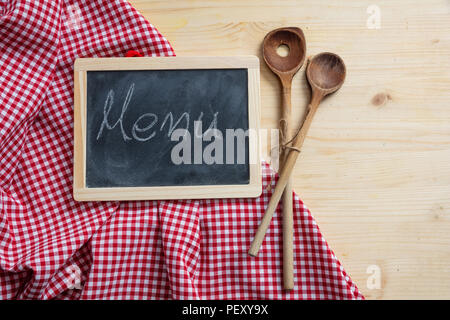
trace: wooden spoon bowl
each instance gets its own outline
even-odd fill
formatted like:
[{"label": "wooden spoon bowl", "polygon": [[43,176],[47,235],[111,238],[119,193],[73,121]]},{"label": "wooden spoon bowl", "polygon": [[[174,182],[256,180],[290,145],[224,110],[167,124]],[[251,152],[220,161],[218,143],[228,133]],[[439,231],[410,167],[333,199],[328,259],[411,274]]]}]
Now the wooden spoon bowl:
[{"label": "wooden spoon bowl", "polygon": [[[284,28],[276,29],[270,32],[265,36],[263,44],[263,56],[266,63],[273,72],[280,76],[284,74],[289,74],[291,79],[304,63],[306,49],[306,45],[304,35],[300,28],[292,27]],[[287,46],[289,49],[287,56],[283,57],[278,54],[277,49],[283,45]]]},{"label": "wooden spoon bowl", "polygon": [[342,59],[337,54],[326,52],[325,52],[315,55],[309,63],[306,73],[309,82],[314,92],[315,91],[320,91],[324,96],[338,90],[344,82],[346,74],[346,68]]}]

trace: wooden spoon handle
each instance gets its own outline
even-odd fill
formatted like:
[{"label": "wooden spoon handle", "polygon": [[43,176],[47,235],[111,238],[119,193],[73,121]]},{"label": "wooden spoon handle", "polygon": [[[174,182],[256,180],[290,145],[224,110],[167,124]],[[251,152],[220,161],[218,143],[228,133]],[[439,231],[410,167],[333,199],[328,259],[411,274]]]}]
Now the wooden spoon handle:
[{"label": "wooden spoon handle", "polygon": [[[292,184],[292,179],[289,179],[284,191],[283,198],[283,212],[282,216],[283,236],[283,279],[284,289],[289,290],[293,289],[294,285],[293,256],[293,207]],[[281,127],[282,135],[281,143],[284,145],[292,139],[291,128],[291,87],[289,83],[288,85],[283,85],[282,110],[282,114],[280,126]],[[284,149],[282,156],[282,161],[279,162],[282,167],[289,153],[289,149]]]},{"label": "wooden spoon handle", "polygon": [[300,150],[315,114],[321,99],[313,99],[313,101],[308,108],[308,113],[304,122],[294,141],[293,146],[297,150],[291,150],[281,170],[277,184],[265,212],[249,250],[249,254],[252,256],[257,256],[261,245],[274,213],[285,188],[300,152],[296,151]]},{"label": "wooden spoon handle", "polygon": [[284,289],[289,290],[293,289],[294,285],[294,272],[293,249],[293,206],[292,183],[292,179],[290,178],[287,183],[284,189],[283,200],[283,214],[282,218],[283,234],[283,281]]}]

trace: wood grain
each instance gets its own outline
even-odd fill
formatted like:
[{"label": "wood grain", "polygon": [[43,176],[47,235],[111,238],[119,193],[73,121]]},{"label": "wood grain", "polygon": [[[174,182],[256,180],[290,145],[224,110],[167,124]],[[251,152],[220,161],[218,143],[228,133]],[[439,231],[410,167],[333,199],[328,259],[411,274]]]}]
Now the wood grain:
[{"label": "wood grain", "polygon": [[[347,271],[368,299],[450,298],[450,157],[450,3],[446,0],[414,1],[410,0],[376,1],[381,13],[381,29],[367,29],[366,22],[369,16],[366,10],[374,1],[236,1],[169,1],[131,0],[132,4],[171,42],[177,55],[233,55],[252,54],[260,56],[263,36],[272,29],[285,26],[302,27],[307,41],[308,55],[326,51],[337,52],[347,65],[347,79],[340,91],[323,101],[307,137],[294,172],[294,188],[313,213],[325,237]],[[261,62],[262,128],[276,128],[280,114],[279,83],[267,67]],[[294,79],[292,88],[293,124],[301,122],[309,99],[309,90],[302,69]],[[377,265],[381,271],[381,289],[367,288],[367,267]]]}]

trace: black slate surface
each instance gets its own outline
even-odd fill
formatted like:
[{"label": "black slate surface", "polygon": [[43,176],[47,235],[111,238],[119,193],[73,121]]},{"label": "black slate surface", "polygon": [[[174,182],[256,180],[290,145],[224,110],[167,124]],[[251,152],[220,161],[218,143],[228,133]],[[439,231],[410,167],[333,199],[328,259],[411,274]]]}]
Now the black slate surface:
[{"label": "black slate surface", "polygon": [[[235,140],[234,164],[226,164],[226,129],[248,129],[248,77],[246,69],[214,69],[210,70],[153,70],[131,71],[87,71],[87,135],[86,158],[86,187],[128,187],[249,184],[248,138],[246,138],[244,155],[245,163],[237,164],[237,144]],[[194,164],[194,121],[201,119],[204,133],[216,117],[216,126],[223,134],[223,164]],[[171,149],[180,142],[170,140],[170,115],[172,115],[172,129],[187,128],[191,137],[191,164],[175,164],[171,159]],[[203,149],[212,142],[202,141]]]}]

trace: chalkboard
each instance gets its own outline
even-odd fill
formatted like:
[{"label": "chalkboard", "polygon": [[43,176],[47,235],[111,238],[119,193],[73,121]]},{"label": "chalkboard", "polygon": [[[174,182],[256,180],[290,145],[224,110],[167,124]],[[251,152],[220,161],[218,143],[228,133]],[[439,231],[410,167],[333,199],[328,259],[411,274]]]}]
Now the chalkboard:
[{"label": "chalkboard", "polygon": [[[87,187],[118,187],[184,185],[249,184],[249,169],[248,148],[245,148],[245,161],[242,165],[237,162],[237,152],[233,152],[234,159],[231,163],[215,164],[195,163],[192,158],[189,164],[174,164],[171,158],[171,150],[180,141],[171,141],[170,133],[176,128],[185,128],[189,131],[192,142],[194,135],[194,121],[202,120],[202,128],[207,129],[213,123],[223,134],[228,128],[248,130],[248,86],[247,69],[216,69],[212,70],[170,70],[120,71],[88,71],[87,76],[87,150],[86,183]],[[104,106],[108,97],[112,102],[110,112],[105,117]],[[151,126],[146,134],[131,131],[138,126],[144,127]],[[123,120],[110,130],[104,123],[105,118],[111,124]],[[202,140],[202,150],[210,142]],[[223,159],[227,156],[225,147],[223,147]],[[137,119],[142,119],[136,126]],[[129,103],[125,105],[128,95]]]},{"label": "chalkboard", "polygon": [[254,153],[258,151],[257,135],[259,100],[259,64],[255,57],[172,58],[129,58],[77,59],[75,66],[75,124],[74,197],[79,201],[94,200],[169,199],[198,198],[220,198],[234,196],[257,196],[261,191],[259,159]]}]

